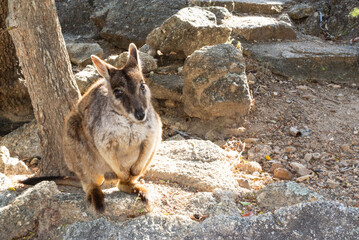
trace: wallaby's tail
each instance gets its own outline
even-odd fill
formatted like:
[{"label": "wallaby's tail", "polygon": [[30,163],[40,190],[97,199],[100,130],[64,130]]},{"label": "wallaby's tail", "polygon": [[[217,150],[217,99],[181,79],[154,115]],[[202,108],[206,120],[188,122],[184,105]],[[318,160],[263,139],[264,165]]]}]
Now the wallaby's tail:
[{"label": "wallaby's tail", "polygon": [[65,185],[77,187],[82,187],[80,180],[75,176],[47,176],[43,177],[32,177],[18,182],[28,185],[34,185],[40,182],[45,181],[53,181],[58,185]]}]

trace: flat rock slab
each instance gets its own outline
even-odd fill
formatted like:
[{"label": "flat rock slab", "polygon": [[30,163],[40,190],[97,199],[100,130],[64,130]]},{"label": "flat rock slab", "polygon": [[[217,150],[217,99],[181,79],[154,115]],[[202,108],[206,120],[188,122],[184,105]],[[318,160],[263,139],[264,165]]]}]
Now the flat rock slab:
[{"label": "flat rock slab", "polygon": [[161,180],[175,182],[181,185],[193,188],[199,191],[212,191],[216,188],[227,189],[234,189],[238,188],[238,185],[234,178],[232,171],[231,172],[229,164],[225,159],[225,151],[210,141],[196,140],[187,140],[185,141],[166,141],[162,143],[152,164],[152,165],[147,172],[145,178],[152,180]]},{"label": "flat rock slab", "polygon": [[326,201],[317,201],[319,202],[305,203],[294,206],[282,208],[274,212],[252,217],[229,216],[221,215],[209,218],[199,225],[191,230],[191,233],[187,235],[184,239],[240,239],[246,240],[257,239],[327,239],[335,240],[336,239],[358,239],[359,233],[359,208],[349,208],[339,203]]},{"label": "flat rock slab", "polygon": [[293,2],[290,0],[272,0],[274,1],[268,0],[190,0],[190,5],[203,6],[217,6],[226,7],[230,11],[242,13],[248,13],[269,14],[277,14],[281,12],[287,3]]},{"label": "flat rock slab", "polygon": [[359,82],[358,78],[359,72],[359,48],[354,46],[316,42],[304,41],[306,42],[285,42],[277,43],[245,44],[244,47],[258,60],[269,67],[273,72],[287,77],[307,80],[308,79],[313,79],[325,81],[344,82]]},{"label": "flat rock slab", "polygon": [[293,25],[287,22],[275,19],[271,17],[251,16],[241,17],[234,16],[225,20],[224,20],[223,24],[233,29],[231,35],[237,37],[241,37],[248,41],[261,41],[284,40],[291,40],[296,39],[296,33]]}]

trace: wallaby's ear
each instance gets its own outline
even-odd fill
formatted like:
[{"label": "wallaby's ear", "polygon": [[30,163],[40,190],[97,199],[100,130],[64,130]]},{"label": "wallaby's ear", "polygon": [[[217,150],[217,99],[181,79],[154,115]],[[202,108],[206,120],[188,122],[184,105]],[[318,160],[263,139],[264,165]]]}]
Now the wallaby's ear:
[{"label": "wallaby's ear", "polygon": [[109,72],[109,68],[110,66],[105,62],[98,57],[94,55],[91,55],[91,58],[99,74],[105,78],[105,79],[109,80],[110,78]]},{"label": "wallaby's ear", "polygon": [[136,45],[133,43],[132,43],[129,45],[128,56],[129,54],[128,59],[126,65],[128,67],[138,67],[141,71],[140,61],[138,51]]}]

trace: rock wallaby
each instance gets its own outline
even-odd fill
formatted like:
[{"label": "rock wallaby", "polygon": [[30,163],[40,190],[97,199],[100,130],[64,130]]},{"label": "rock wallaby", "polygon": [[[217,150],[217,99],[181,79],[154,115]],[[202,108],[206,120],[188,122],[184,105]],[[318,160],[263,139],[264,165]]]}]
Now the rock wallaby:
[{"label": "rock wallaby", "polygon": [[54,180],[57,184],[81,186],[85,192],[87,201],[93,205],[97,212],[104,212],[104,195],[100,187],[104,180],[116,180],[118,189],[130,193],[138,193],[144,202],[148,202],[148,192],[144,186],[137,182],[138,178],[144,174],[152,159],[161,140],[162,130],[162,123],[151,103],[151,96],[149,87],[145,83],[142,73],[137,49],[134,44],[130,44],[128,61],[123,68],[118,69],[95,56],[90,56],[99,74],[103,77],[93,84],[67,116],[65,120],[63,135],[63,148],[65,161],[69,169],[75,173],[76,177],[34,177],[21,182],[32,185],[44,180]]}]

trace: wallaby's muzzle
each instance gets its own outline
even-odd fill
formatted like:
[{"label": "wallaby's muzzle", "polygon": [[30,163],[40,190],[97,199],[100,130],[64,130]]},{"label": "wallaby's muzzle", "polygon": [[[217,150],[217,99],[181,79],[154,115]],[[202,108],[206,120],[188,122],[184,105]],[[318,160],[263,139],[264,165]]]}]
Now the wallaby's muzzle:
[{"label": "wallaby's muzzle", "polygon": [[144,110],[142,109],[136,109],[134,115],[136,119],[140,121],[144,120],[146,115]]}]

